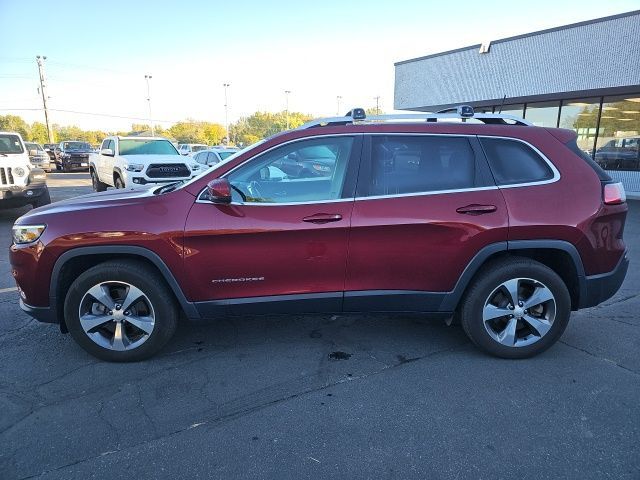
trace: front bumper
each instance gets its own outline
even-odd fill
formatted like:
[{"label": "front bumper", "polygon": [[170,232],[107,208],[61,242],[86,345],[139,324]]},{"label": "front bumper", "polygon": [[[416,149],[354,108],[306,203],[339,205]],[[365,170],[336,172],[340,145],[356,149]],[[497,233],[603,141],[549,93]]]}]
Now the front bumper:
[{"label": "front bumper", "polygon": [[44,184],[30,184],[23,186],[14,186],[8,187],[4,186],[0,187],[0,207],[8,207],[21,206],[29,204],[33,202],[47,191],[47,186]]},{"label": "front bumper", "polygon": [[35,319],[41,322],[46,323],[59,323],[59,322],[54,309],[50,307],[35,307],[27,304],[20,298],[20,308],[26,313]]},{"label": "front bumper", "polygon": [[89,169],[89,157],[68,157],[66,158],[62,158],[58,161],[64,168],[71,169]]},{"label": "front bumper", "polygon": [[625,251],[617,265],[611,272],[595,275],[585,277],[584,288],[584,293],[581,295],[579,308],[587,308],[595,306],[609,299],[618,291],[625,279],[629,264],[628,253]]}]

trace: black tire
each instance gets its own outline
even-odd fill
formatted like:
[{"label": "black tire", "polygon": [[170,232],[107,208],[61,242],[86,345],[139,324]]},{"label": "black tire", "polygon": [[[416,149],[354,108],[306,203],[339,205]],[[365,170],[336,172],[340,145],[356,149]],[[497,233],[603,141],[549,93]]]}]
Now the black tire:
[{"label": "black tire", "polygon": [[[512,359],[527,358],[543,352],[555,343],[563,333],[569,321],[571,310],[571,300],[567,287],[563,281],[553,270],[538,262],[525,258],[515,258],[493,262],[483,269],[468,288],[459,310],[459,315],[464,331],[474,344],[491,355]],[[518,278],[538,282],[547,288],[554,297],[555,305],[555,317],[549,329],[532,344],[523,346],[505,346],[490,335],[483,319],[484,307],[489,304],[490,296],[495,299],[494,292],[506,281]],[[531,332],[526,322],[519,320],[516,315],[517,326],[516,339],[518,334],[525,336]],[[496,321],[508,321],[506,317],[502,317]],[[509,305],[501,308],[510,309]],[[526,287],[527,282],[521,282]],[[544,309],[550,307],[538,307]],[[535,335],[529,338],[535,339]]]},{"label": "black tire", "polygon": [[62,165],[62,170],[65,172],[70,172],[71,170],[70,166],[68,164],[64,163]]},{"label": "black tire", "polygon": [[58,163],[56,161],[55,166],[56,170],[58,171],[62,171],[62,166]]},{"label": "black tire", "polygon": [[119,175],[115,175],[114,180],[114,187],[117,189],[124,189],[125,187],[124,183],[120,176]]},{"label": "black tire", "polygon": [[[67,328],[78,344],[90,354],[100,359],[113,362],[128,362],[144,360],[152,356],[162,348],[171,338],[174,334],[179,316],[179,311],[173,294],[160,274],[152,268],[141,262],[133,260],[124,260],[120,261],[109,261],[95,266],[85,271],[73,282],[66,295],[64,306],[64,312]],[[121,282],[134,286],[142,291],[150,302],[154,316],[155,323],[152,331],[141,345],[131,349],[118,351],[103,347],[90,338],[82,327],[80,320],[80,310],[83,306],[83,297],[94,286],[105,282]],[[104,325],[108,328],[115,325],[107,321]]]},{"label": "black tire", "polygon": [[33,208],[38,208],[47,205],[51,203],[50,195],[48,189],[47,189],[37,198],[35,202],[32,203]]},{"label": "black tire", "polygon": [[106,190],[108,185],[104,183],[99,180],[97,175],[94,169],[93,168],[89,170],[91,171],[90,172],[91,177],[93,190],[97,192],[102,192]]}]

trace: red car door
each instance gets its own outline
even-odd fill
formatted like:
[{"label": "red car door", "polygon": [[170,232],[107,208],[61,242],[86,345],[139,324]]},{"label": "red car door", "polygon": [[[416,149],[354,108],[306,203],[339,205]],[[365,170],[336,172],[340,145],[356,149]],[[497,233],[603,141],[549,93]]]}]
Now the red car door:
[{"label": "red car door", "polygon": [[[203,191],[191,210],[186,223],[184,242],[186,268],[192,278],[190,292],[191,299],[199,303],[202,315],[212,316],[221,310],[233,313],[258,312],[293,312],[322,310],[337,311],[341,310],[346,268],[347,243],[352,211],[356,177],[362,142],[359,135],[336,135],[297,140],[278,146],[244,162],[226,175],[232,185],[233,195],[231,205],[211,204]],[[304,158],[307,170],[293,177],[277,167],[287,158]],[[322,169],[314,170],[313,158],[322,158]]]},{"label": "red car door", "polygon": [[439,311],[446,292],[452,291],[468,263],[485,246],[507,240],[508,213],[501,193],[496,187],[475,136],[431,135],[382,135],[365,136],[365,145],[352,218],[344,309],[348,311],[374,310],[383,311]]}]

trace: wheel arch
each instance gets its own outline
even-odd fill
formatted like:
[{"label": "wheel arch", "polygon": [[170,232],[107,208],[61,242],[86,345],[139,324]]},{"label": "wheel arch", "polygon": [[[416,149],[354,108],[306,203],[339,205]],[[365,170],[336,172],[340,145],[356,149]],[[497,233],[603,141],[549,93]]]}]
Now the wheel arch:
[{"label": "wheel arch", "polygon": [[112,246],[100,246],[78,247],[64,253],[56,260],[52,273],[49,292],[50,304],[55,310],[60,322],[60,327],[63,332],[67,332],[64,316],[64,299],[69,288],[73,281],[79,274],[87,269],[106,261],[117,259],[129,259],[142,261],[159,272],[165,280],[186,316],[191,319],[199,319],[200,315],[192,302],[188,301],[177,281],[170,270],[161,258],[154,252],[143,247],[133,246],[114,245]]},{"label": "wheel arch", "polygon": [[583,264],[580,256],[575,246],[568,242],[560,240],[520,240],[494,243],[485,247],[477,253],[465,269],[453,290],[442,302],[441,311],[456,311],[469,286],[482,270],[490,267],[491,263],[515,256],[527,258],[537,261],[553,270],[563,281],[570,293],[572,310],[577,310],[580,304],[580,300],[586,296],[586,278]]}]

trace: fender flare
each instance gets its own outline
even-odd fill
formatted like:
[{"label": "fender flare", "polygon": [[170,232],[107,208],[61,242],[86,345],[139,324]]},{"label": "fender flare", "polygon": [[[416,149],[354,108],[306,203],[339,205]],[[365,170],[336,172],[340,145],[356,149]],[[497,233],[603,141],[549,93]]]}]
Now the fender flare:
[{"label": "fender flare", "polygon": [[159,271],[167,283],[174,294],[185,314],[188,318],[196,320],[201,318],[199,313],[194,304],[188,300],[177,281],[170,270],[159,255],[152,251],[146,248],[137,246],[117,245],[106,245],[104,246],[96,246],[78,247],[67,251],[58,257],[54,265],[52,272],[49,291],[50,305],[57,305],[57,299],[56,290],[62,269],[69,260],[82,256],[100,255],[109,254],[124,254],[141,257],[151,262]]}]

